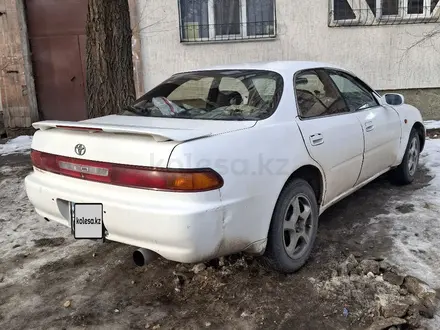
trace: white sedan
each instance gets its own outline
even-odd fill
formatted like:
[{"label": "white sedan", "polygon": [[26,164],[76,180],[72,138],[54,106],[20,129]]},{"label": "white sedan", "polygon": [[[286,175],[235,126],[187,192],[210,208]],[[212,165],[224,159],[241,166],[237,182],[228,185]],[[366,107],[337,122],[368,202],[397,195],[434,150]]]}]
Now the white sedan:
[{"label": "white sedan", "polygon": [[303,266],[311,253],[317,232],[319,215],[329,207],[386,172],[391,171],[393,180],[402,185],[413,181],[425,140],[425,130],[420,112],[406,103],[400,94],[380,95],[349,71],[332,65],[312,62],[279,62],[235,65],[178,73],[151,90],[118,114],[78,122],[44,121],[33,124],[37,131],[33,138],[31,155],[34,170],[25,180],[27,194],[39,215],[69,227],[75,238],[111,240],[138,247],[133,256],[136,264],[143,265],[158,256],[178,262],[195,263],[239,252],[260,255],[265,263],[280,272],[291,273]]}]

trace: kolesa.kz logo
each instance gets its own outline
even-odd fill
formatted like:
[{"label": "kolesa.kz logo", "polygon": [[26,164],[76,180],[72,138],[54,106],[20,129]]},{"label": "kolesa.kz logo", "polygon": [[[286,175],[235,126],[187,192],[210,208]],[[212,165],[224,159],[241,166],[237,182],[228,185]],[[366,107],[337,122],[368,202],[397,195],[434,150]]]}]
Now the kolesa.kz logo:
[{"label": "kolesa.kz logo", "polygon": [[78,224],[82,225],[85,224],[96,224],[100,225],[101,223],[101,219],[96,217],[94,218],[86,218],[82,217],[80,218],[76,217],[75,219],[75,223]]}]

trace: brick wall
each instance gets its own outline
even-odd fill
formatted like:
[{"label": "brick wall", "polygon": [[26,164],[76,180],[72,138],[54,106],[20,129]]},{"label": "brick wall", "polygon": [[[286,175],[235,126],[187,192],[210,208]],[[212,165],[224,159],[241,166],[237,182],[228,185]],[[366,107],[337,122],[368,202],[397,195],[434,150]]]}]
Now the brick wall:
[{"label": "brick wall", "polygon": [[16,5],[16,0],[0,0],[0,82],[0,112],[3,112],[4,123],[7,130],[20,130],[20,128],[27,128],[31,126],[31,119],[26,86],[22,50]]}]

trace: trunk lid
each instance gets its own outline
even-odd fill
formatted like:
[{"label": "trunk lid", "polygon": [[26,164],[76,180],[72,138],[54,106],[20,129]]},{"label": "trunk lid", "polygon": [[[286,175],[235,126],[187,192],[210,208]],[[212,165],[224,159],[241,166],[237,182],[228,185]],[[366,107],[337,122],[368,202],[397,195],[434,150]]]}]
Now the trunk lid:
[{"label": "trunk lid", "polygon": [[[225,121],[143,117],[133,116],[112,115],[78,122],[56,121],[44,121],[33,123],[34,128],[38,129],[33,138],[32,148],[39,151],[63,156],[123,164],[162,167],[166,167],[172,151],[177,144],[192,140],[249,128],[255,125],[256,121]],[[75,151],[77,145],[84,145],[85,153],[81,155]]]}]

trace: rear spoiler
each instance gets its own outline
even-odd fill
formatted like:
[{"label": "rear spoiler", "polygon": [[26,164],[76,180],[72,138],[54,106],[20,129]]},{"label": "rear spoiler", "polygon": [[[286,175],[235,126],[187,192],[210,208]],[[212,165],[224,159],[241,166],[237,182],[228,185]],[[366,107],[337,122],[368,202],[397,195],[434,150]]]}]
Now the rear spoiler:
[{"label": "rear spoiler", "polygon": [[151,136],[156,142],[173,141],[181,142],[209,136],[213,134],[210,132],[204,132],[199,130],[195,130],[178,128],[168,128],[150,127],[127,125],[101,124],[97,123],[74,122],[47,120],[33,123],[32,125],[36,130],[62,129],[83,131],[87,131],[91,133],[102,132],[118,134],[123,134],[144,135]]}]

